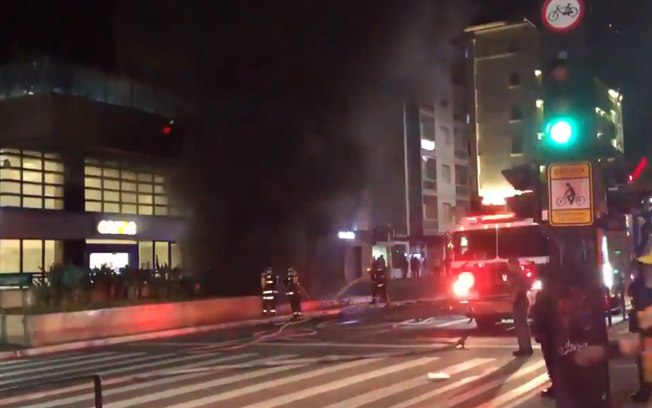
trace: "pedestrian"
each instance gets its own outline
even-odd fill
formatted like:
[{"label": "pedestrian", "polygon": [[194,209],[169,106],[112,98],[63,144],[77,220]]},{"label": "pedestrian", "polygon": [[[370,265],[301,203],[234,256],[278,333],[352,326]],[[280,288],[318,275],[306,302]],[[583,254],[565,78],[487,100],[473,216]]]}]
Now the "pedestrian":
[{"label": "pedestrian", "polygon": [[419,278],[420,276],[420,267],[421,267],[419,259],[414,255],[413,255],[410,260],[410,266],[413,278]]},{"label": "pedestrian", "polygon": [[[632,299],[632,313],[630,315],[629,327],[631,332],[638,333],[642,343],[644,342],[644,338],[652,336],[652,330],[643,330],[640,325],[639,314],[652,305],[652,253],[651,253],[638,258],[638,271],[637,275],[628,288],[628,294]],[[644,366],[642,356],[639,352],[636,357],[639,387],[638,391],[631,395],[631,399],[635,402],[640,403],[648,402],[652,396],[652,386],[646,379],[644,373]]]},{"label": "pedestrian", "polygon": [[276,307],[278,293],[277,289],[277,285],[279,281],[279,277],[274,273],[272,268],[268,266],[261,276],[262,296],[262,300],[263,316],[266,317],[270,315],[275,316],[277,312]]},{"label": "pedestrian", "polygon": [[555,358],[554,335],[554,321],[555,317],[554,308],[554,298],[549,284],[543,284],[541,290],[537,292],[532,312],[533,318],[533,332],[536,341],[541,344],[541,348],[546,367],[551,384],[551,386],[543,390],[540,395],[544,398],[555,398]]},{"label": "pedestrian", "polygon": [[298,319],[302,316],[301,303],[301,288],[299,283],[298,274],[294,268],[291,267],[287,269],[286,274],[284,281],[286,288],[286,296],[290,305],[293,317],[291,319]]},{"label": "pedestrian", "polygon": [[533,352],[528,321],[529,307],[530,306],[527,294],[530,287],[517,258],[509,258],[508,263],[509,277],[513,314],[514,326],[519,348],[512,353],[516,357],[527,357],[532,356]]}]

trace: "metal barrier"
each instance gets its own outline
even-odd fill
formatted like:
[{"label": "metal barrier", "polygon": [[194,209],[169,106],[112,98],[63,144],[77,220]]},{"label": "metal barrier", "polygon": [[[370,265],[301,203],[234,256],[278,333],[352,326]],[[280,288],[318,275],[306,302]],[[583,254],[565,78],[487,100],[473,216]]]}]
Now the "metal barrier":
[{"label": "metal barrier", "polygon": [[100,375],[90,375],[86,376],[72,377],[66,379],[54,380],[43,382],[27,384],[8,388],[0,389],[0,394],[13,393],[26,390],[33,390],[37,388],[41,388],[48,385],[73,384],[82,383],[92,379],[94,391],[94,404],[95,408],[102,408],[103,404],[102,385],[102,381]]}]

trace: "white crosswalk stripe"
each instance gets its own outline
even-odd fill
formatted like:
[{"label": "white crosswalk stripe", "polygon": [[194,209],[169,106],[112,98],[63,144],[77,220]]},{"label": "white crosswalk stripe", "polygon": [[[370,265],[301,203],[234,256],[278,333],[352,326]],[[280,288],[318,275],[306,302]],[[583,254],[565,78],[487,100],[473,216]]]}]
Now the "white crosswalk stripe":
[{"label": "white crosswalk stripe", "polygon": [[[85,383],[54,385],[43,388],[6,392],[12,386],[64,379],[71,376],[99,374],[102,378],[105,408],[203,408],[222,406],[238,408],[269,408],[291,406],[308,406],[318,408],[360,408],[370,406],[382,408],[413,408],[433,406],[459,408],[486,398],[481,407],[512,408],[530,398],[548,382],[544,363],[539,357],[526,360],[522,366],[510,356],[494,357],[477,354],[468,358],[464,352],[449,352],[432,355],[399,356],[379,353],[377,349],[365,356],[297,354],[266,355],[260,352],[198,353],[175,352],[167,348],[149,352],[121,351],[78,353],[11,361],[0,364],[0,407],[15,408],[93,408],[93,396],[91,380]],[[429,381],[427,373],[440,371],[446,374],[437,381]]]}]

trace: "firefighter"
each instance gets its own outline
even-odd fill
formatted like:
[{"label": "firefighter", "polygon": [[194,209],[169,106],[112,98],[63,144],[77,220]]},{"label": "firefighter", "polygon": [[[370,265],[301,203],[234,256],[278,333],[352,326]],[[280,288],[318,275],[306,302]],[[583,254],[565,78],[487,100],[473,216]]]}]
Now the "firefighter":
[{"label": "firefighter", "polygon": [[387,278],[386,269],[384,265],[379,262],[374,263],[376,264],[372,264],[371,272],[372,286],[372,304],[376,304],[379,297],[388,305],[389,305],[387,290]]},{"label": "firefighter", "polygon": [[292,311],[293,319],[298,319],[302,315],[301,308],[301,288],[299,283],[298,274],[294,268],[291,267],[287,269],[285,278],[284,283],[286,287],[286,295]]},{"label": "firefighter", "polygon": [[262,298],[263,316],[275,316],[277,311],[276,310],[277,297],[278,293],[277,288],[279,277],[274,273],[272,268],[268,267],[262,275],[261,281],[262,291]]}]

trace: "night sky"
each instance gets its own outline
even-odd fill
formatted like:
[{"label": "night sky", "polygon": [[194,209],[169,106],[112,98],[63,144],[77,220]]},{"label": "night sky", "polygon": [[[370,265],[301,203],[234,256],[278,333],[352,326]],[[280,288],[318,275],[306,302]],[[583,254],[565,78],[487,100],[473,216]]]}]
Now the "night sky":
[{"label": "night sky", "polygon": [[[348,193],[357,191],[368,182],[374,156],[382,163],[384,153],[369,138],[360,138],[359,130],[376,121],[369,101],[397,100],[420,90],[428,92],[430,67],[441,43],[466,24],[504,18],[538,17],[532,0],[465,1],[461,0],[203,0],[123,0],[5,1],[0,23],[0,59],[4,61],[44,53],[135,77],[158,87],[168,88],[192,100],[211,101],[195,112],[192,126],[187,133],[187,159],[176,180],[193,211],[195,229],[191,238],[200,261],[226,271],[240,271],[233,283],[242,289],[256,287],[259,270],[268,263],[287,265],[293,261],[292,243],[335,228],[334,221],[325,215],[339,212]],[[625,90],[626,142],[629,152],[639,152],[638,147],[644,145],[652,116],[646,104],[652,94],[652,62],[648,52],[652,47],[652,2],[640,0],[594,0],[601,28],[593,39],[599,75]]]}]

